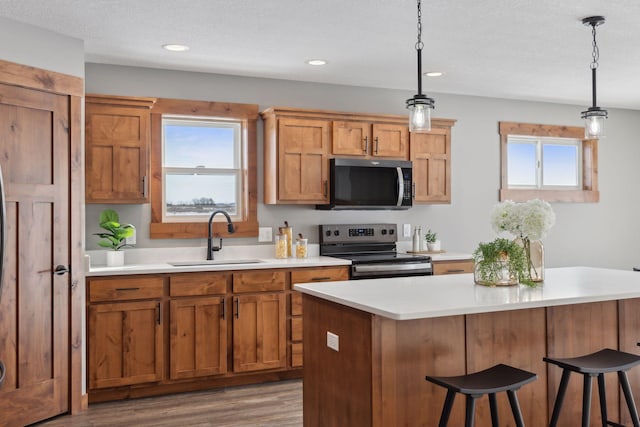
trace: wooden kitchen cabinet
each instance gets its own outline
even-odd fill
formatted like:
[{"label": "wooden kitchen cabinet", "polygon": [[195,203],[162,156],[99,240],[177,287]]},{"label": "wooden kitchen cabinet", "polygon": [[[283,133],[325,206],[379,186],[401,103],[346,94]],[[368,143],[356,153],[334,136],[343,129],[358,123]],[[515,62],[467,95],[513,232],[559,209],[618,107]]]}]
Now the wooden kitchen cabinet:
[{"label": "wooden kitchen cabinet", "polygon": [[332,155],[337,156],[347,155],[353,156],[383,158],[407,160],[409,156],[408,137],[409,133],[407,124],[376,123],[351,121],[333,121],[332,146]]},{"label": "wooden kitchen cabinet", "polygon": [[148,192],[150,134],[150,110],[155,102],[155,98],[138,98],[101,95],[86,95],[85,105],[86,195],[86,203],[149,203]]},{"label": "wooden kitchen cabinet", "polygon": [[474,261],[470,259],[466,260],[437,261],[432,261],[433,267],[434,275],[455,274],[472,273],[474,272]]},{"label": "wooden kitchen cabinet", "polygon": [[169,349],[170,379],[181,379],[223,374],[227,372],[227,329],[228,319],[226,294],[230,275],[225,273],[186,273],[170,276],[169,292],[170,296]]},{"label": "wooden kitchen cabinet", "polygon": [[97,278],[89,280],[88,335],[88,373],[89,389],[95,389],[160,381],[163,376],[164,361],[163,336],[164,314],[161,300],[163,289],[163,278],[158,276],[145,276],[125,278]]},{"label": "wooden kitchen cabinet", "polygon": [[451,203],[451,128],[456,121],[451,120],[433,119],[431,132],[425,133],[412,133],[410,139],[410,159],[413,164],[414,202],[439,203]]}]

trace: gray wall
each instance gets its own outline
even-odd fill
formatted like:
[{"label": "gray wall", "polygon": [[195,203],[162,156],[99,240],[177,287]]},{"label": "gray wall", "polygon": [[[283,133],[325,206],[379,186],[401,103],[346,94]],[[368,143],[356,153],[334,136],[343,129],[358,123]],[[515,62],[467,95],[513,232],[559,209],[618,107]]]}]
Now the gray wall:
[{"label": "gray wall", "polygon": [[[310,206],[272,206],[259,203],[258,218],[261,226],[277,227],[286,220],[293,224],[295,232],[302,232],[317,242],[317,223],[379,222],[408,223],[436,230],[446,250],[472,252],[479,242],[495,238],[489,222],[490,211],[498,201],[500,173],[498,121],[506,121],[581,126],[580,111],[585,107],[443,94],[432,94],[436,100],[435,116],[456,119],[452,139],[452,203],[448,205],[419,205],[405,212],[317,211]],[[610,109],[610,118],[607,123],[607,138],[599,144],[599,180],[601,199],[599,203],[553,203],[558,221],[545,240],[547,266],[587,265],[624,268],[640,264],[640,230],[635,218],[640,210],[640,198],[634,186],[640,181],[640,169],[634,164],[640,157],[640,111]],[[284,106],[373,113],[406,114],[403,101],[414,93],[403,91],[332,85],[94,64],[88,63],[86,67],[86,89],[88,93],[164,97],[260,104],[261,111],[270,106]],[[152,240],[148,237],[150,205],[116,205],[122,220],[133,223],[138,229],[138,247],[203,246],[205,240]],[[97,217],[105,205],[87,205],[87,249],[96,249],[96,238],[89,234],[97,231]],[[259,200],[262,201],[262,129],[259,125]],[[257,239],[225,239],[228,244],[257,243]]]},{"label": "gray wall", "polygon": [[0,17],[0,41],[0,58],[4,60],[76,76],[84,78],[84,44],[82,40],[66,36],[34,26],[22,23],[2,17]]}]

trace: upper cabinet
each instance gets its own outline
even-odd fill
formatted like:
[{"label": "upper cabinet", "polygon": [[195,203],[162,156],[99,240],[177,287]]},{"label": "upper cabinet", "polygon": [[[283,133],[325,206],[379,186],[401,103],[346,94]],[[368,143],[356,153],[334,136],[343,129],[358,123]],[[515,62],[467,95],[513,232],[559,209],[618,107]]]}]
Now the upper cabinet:
[{"label": "upper cabinet", "polygon": [[378,158],[413,161],[413,179],[415,186],[415,203],[450,203],[450,177],[451,161],[450,152],[451,128],[456,120],[432,119],[432,132],[425,134],[408,134],[408,116],[336,112],[320,110],[306,110],[281,107],[272,107],[261,113],[264,123],[264,204],[327,204],[329,183],[328,168],[330,158],[339,157]]},{"label": "upper cabinet", "polygon": [[455,120],[433,119],[431,132],[425,133],[412,133],[410,137],[410,159],[413,163],[414,203],[451,203],[451,128],[455,122]]},{"label": "upper cabinet", "polygon": [[404,124],[362,122],[356,121],[333,121],[332,155],[337,156],[350,156],[386,158],[404,160],[408,159],[409,154],[408,145],[408,126]]},{"label": "upper cabinet", "polygon": [[125,97],[105,95],[87,95],[85,99],[86,203],[148,203],[149,148],[150,144],[150,110],[155,102],[154,98]]}]

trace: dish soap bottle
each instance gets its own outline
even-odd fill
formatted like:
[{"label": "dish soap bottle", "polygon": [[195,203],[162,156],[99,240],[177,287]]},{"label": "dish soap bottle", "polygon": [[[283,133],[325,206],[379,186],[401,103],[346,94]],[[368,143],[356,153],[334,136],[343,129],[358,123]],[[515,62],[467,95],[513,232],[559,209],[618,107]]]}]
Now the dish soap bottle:
[{"label": "dish soap bottle", "polygon": [[412,247],[413,252],[417,252],[420,251],[420,238],[419,227],[415,227],[413,236]]}]

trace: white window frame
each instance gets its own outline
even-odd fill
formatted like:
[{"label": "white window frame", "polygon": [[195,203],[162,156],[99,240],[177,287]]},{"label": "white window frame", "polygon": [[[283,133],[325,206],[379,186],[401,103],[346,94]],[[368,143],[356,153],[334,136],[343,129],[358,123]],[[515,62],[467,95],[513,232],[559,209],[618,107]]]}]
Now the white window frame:
[{"label": "white window frame", "polygon": [[[582,157],[582,140],[573,138],[548,137],[544,137],[520,135],[508,135],[507,140],[507,154],[508,156],[508,147],[512,144],[522,144],[535,145],[536,159],[536,184],[532,186],[530,185],[508,185],[508,189],[527,189],[550,190],[577,190],[582,189],[582,178],[583,174],[582,167],[583,162]],[[576,172],[576,180],[577,184],[573,186],[551,185],[543,185],[544,163],[544,145],[555,145],[576,147],[577,153],[575,166]],[[507,156],[507,166],[510,161]],[[507,182],[510,180],[507,174]]]},{"label": "white window frame", "polygon": [[[233,222],[243,221],[244,203],[243,188],[245,188],[244,177],[244,166],[247,160],[244,155],[243,144],[243,136],[246,132],[243,128],[243,120],[209,117],[171,115],[162,115],[162,121],[161,125],[162,133],[162,219],[163,223],[182,223],[205,222],[209,220],[210,214],[202,215],[188,215],[170,216],[166,214],[166,195],[167,189],[166,176],[171,173],[186,174],[228,175],[233,174],[236,178],[235,194],[236,198],[236,213],[230,216]],[[165,167],[165,125],[178,124],[183,126],[222,127],[235,129],[234,138],[233,168],[210,168],[198,166],[194,168],[178,167]],[[221,214],[220,216],[216,216],[215,221],[227,221]]]}]

